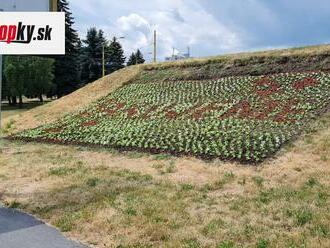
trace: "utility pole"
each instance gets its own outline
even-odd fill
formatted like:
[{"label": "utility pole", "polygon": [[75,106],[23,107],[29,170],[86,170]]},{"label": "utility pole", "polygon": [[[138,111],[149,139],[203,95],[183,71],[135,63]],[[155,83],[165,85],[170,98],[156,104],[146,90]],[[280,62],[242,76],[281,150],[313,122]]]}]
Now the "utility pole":
[{"label": "utility pole", "polygon": [[102,77],[106,76],[105,75],[105,46],[103,42],[102,47]]},{"label": "utility pole", "polygon": [[154,49],[154,54],[153,52],[154,57],[153,62],[156,63],[157,61],[157,34],[155,29],[154,31],[154,45],[153,43]]},{"label": "utility pole", "polygon": [[50,10],[54,12],[57,12],[58,11],[57,6],[57,2],[59,1],[55,0],[50,0]]}]

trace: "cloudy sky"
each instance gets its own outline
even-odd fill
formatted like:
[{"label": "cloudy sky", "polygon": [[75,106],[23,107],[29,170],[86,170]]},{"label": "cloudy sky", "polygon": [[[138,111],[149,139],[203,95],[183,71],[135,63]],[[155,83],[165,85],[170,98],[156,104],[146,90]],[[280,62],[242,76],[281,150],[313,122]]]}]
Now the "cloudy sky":
[{"label": "cloudy sky", "polygon": [[140,48],[147,59],[151,60],[152,42],[152,33],[155,28],[158,33],[158,59],[163,60],[165,56],[171,55],[174,47],[176,52],[186,52],[187,46],[191,47],[192,56],[197,57],[215,55],[234,52],[308,45],[330,43],[330,0],[325,0],[69,0],[76,22],[76,28],[83,38],[88,28],[93,26],[104,30],[108,38],[126,36],[121,41],[127,54],[131,53],[135,49]]}]

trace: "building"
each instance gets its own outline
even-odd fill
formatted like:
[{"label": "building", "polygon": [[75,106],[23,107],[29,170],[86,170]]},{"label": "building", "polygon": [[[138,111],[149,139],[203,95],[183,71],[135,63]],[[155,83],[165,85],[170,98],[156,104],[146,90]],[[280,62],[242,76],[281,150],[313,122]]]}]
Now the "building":
[{"label": "building", "polygon": [[173,48],[173,51],[172,56],[168,57],[165,57],[165,61],[174,61],[187,59],[191,58],[190,53],[190,47],[187,48],[187,53],[183,53],[183,54],[179,52],[176,55],[175,52],[175,48]]}]

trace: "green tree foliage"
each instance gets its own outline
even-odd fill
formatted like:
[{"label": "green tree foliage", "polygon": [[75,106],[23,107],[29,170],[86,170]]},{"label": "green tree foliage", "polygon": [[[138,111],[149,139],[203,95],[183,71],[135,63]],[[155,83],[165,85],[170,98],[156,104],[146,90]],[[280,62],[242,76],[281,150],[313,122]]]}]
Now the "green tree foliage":
[{"label": "green tree foliage", "polygon": [[145,62],[145,58],[144,60],[143,55],[139,49],[138,49],[135,56],[136,56],[136,64],[142,64]]},{"label": "green tree foliage", "polygon": [[9,96],[8,88],[7,85],[7,81],[5,76],[3,76],[2,79],[2,86],[1,99],[4,100],[7,98],[7,99],[11,105],[11,100],[12,100]]},{"label": "green tree foliage", "polygon": [[136,64],[136,56],[134,52],[133,51],[129,58],[127,64],[127,66],[134,65]]},{"label": "green tree foliage", "polygon": [[16,104],[16,96],[20,97],[19,98],[19,106],[21,109],[23,102],[22,97],[26,91],[25,84],[25,79],[28,78],[29,74],[25,57],[17,56],[7,56],[9,57],[5,57],[5,63],[4,74],[6,78],[6,88],[7,94],[11,97],[13,104]]},{"label": "green tree foliage", "polygon": [[107,61],[108,67],[108,72],[111,73],[124,67],[125,59],[127,58],[125,58],[123,49],[121,45],[117,40],[116,37],[114,37],[109,46],[108,51]]},{"label": "green tree foliage", "polygon": [[52,59],[36,57],[31,57],[27,60],[31,62],[28,64],[29,70],[29,80],[26,80],[26,90],[27,88],[26,96],[31,97],[38,97],[42,103],[43,101],[43,95],[47,94],[54,88],[54,84],[52,82],[54,78],[53,72],[54,64],[54,60]]},{"label": "green tree foliage", "polygon": [[145,58],[144,60],[143,55],[139,49],[138,49],[135,54],[134,51],[130,56],[127,63],[127,66],[138,64],[143,64],[145,62]]},{"label": "green tree foliage", "polygon": [[86,39],[82,41],[85,45],[83,48],[83,55],[82,78],[85,84],[94,81],[102,76],[102,47],[105,46],[105,51],[109,50],[108,49],[107,42],[104,36],[104,32],[95,28],[90,28],[87,32]]},{"label": "green tree foliage", "polygon": [[47,94],[54,86],[52,82],[54,77],[53,73],[54,65],[54,60],[48,58],[25,56],[6,56],[5,59],[4,71],[5,81],[6,82],[4,91],[9,101],[9,103],[15,105],[17,96],[19,100],[19,106],[22,107],[23,101],[23,95],[30,97],[39,97],[40,101],[44,101],[42,95]]},{"label": "green tree foliage", "polygon": [[55,77],[56,91],[52,93],[55,94],[59,97],[68,94],[77,89],[80,82],[79,74],[80,76],[80,67],[79,52],[80,40],[77,31],[73,27],[74,23],[74,19],[70,10],[69,5],[67,0],[58,0],[58,10],[65,13],[65,38],[66,54],[62,56],[55,56]]}]

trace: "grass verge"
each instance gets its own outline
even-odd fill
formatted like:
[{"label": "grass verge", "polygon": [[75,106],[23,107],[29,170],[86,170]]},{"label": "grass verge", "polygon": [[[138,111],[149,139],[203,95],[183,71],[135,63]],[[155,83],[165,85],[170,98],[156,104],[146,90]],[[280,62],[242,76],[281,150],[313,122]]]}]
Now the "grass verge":
[{"label": "grass verge", "polygon": [[71,237],[99,247],[232,247],[329,247],[330,233],[329,195],[330,189],[330,168],[327,156],[330,152],[329,116],[325,116],[318,121],[318,131],[310,132],[293,144],[285,148],[286,152],[275,159],[264,162],[259,167],[251,167],[214,160],[206,162],[190,158],[157,157],[150,155],[139,156],[134,154],[128,159],[125,153],[115,153],[105,150],[97,150],[71,146],[28,144],[17,142],[4,142],[0,159],[0,199],[9,206],[22,209],[37,216],[54,225]]}]

